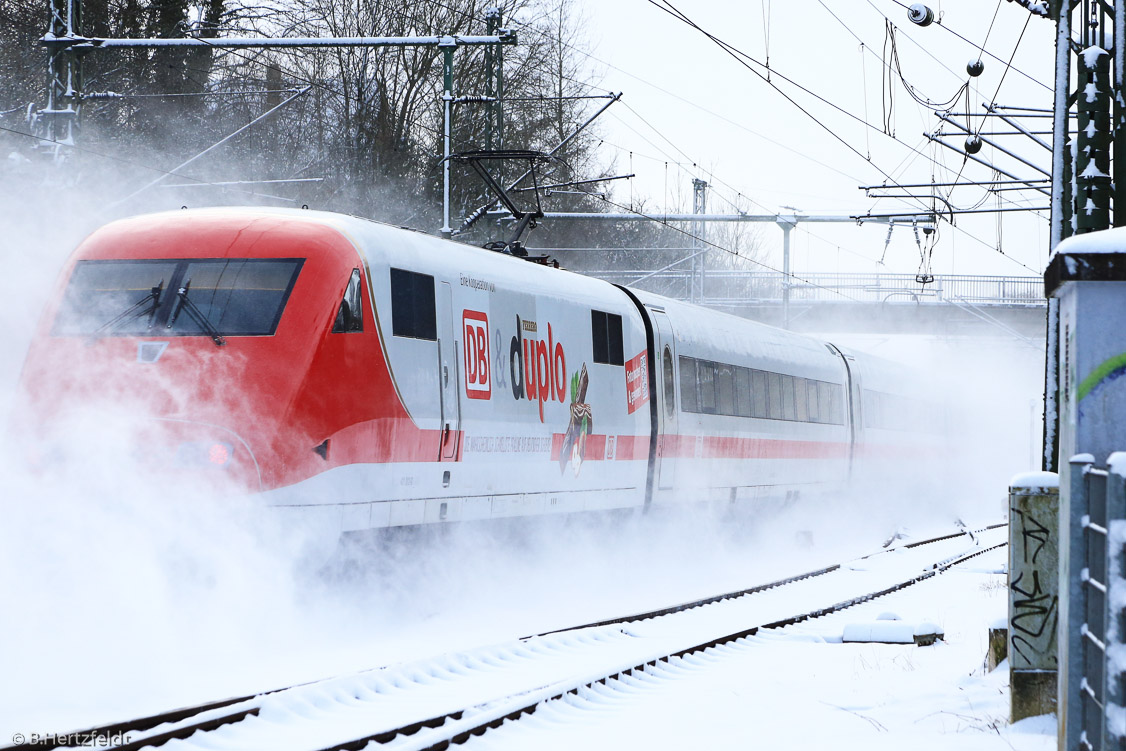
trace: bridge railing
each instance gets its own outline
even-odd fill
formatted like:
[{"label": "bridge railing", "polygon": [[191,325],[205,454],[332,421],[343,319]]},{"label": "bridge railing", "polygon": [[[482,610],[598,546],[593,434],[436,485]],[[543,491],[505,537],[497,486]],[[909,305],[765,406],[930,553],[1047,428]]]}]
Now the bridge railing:
[{"label": "bridge railing", "polygon": [[[971,303],[975,305],[1046,306],[1042,277],[1032,276],[935,275],[932,282],[921,285],[913,274],[845,273],[796,273],[791,276],[790,298],[793,303],[896,303],[941,304]],[[721,304],[764,304],[781,302],[783,289],[783,275],[776,272],[708,269],[704,278],[702,302]],[[588,275],[679,299],[689,299],[690,271],[675,269],[654,273],[642,270],[590,271]]]}]

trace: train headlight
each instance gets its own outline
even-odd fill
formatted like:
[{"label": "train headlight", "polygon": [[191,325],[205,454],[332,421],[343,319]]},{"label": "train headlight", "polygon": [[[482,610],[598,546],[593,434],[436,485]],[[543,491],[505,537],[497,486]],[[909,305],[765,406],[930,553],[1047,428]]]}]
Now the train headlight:
[{"label": "train headlight", "polygon": [[230,465],[233,457],[233,446],[229,443],[218,441],[194,441],[181,443],[176,451],[176,463],[181,466],[190,467],[207,466],[225,468]]},{"label": "train headlight", "polygon": [[208,458],[211,464],[219,466],[224,466],[229,463],[231,455],[231,448],[228,444],[222,443],[213,443],[208,450]]}]

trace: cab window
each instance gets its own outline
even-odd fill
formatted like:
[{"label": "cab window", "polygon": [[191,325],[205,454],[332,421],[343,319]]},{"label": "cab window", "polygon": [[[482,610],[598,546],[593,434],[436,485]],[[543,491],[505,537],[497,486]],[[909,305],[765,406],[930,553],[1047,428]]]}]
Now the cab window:
[{"label": "cab window", "polygon": [[70,279],[51,333],[58,336],[133,336],[137,335],[188,336],[273,336],[300,271],[304,259],[229,259],[197,259],[79,260]]},{"label": "cab window", "polygon": [[333,333],[363,332],[363,326],[361,280],[359,269],[354,269],[350,278],[342,300],[340,304],[332,330]]}]

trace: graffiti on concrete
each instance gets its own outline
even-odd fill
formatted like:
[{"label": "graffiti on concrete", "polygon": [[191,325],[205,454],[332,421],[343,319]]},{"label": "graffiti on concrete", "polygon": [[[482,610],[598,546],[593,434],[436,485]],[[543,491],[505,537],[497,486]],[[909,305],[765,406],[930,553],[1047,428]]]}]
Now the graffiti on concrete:
[{"label": "graffiti on concrete", "polygon": [[1021,527],[1021,538],[1024,563],[1036,566],[1038,557],[1049,540],[1050,531],[1048,527],[1040,523],[1037,519],[1014,508],[1010,510],[1020,517]]},{"label": "graffiti on concrete", "polygon": [[1020,534],[1013,537],[1017,548],[1012,551],[1012,567],[1010,571],[1010,657],[1015,668],[1053,669],[1057,668],[1056,639],[1058,616],[1057,562],[1056,544],[1048,527],[1032,515],[1032,509],[1013,506],[1010,510],[1010,524],[1018,525]]}]

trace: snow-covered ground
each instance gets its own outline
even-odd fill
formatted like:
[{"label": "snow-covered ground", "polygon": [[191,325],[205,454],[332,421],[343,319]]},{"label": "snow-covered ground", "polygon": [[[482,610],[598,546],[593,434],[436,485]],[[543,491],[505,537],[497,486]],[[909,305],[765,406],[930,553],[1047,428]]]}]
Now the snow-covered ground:
[{"label": "snow-covered ground", "polygon": [[[873,602],[812,622],[768,633],[676,661],[654,674],[541,706],[534,715],[470,741],[465,749],[683,748],[952,749],[1015,749],[1026,751],[1056,748],[1056,719],[1050,715],[1009,724],[1008,662],[989,673],[983,667],[989,623],[1006,614],[1006,578],[998,573],[1007,555],[1003,548],[935,578]],[[930,646],[840,643],[845,624],[873,619],[890,611],[907,620],[932,620],[945,629],[945,640]]]},{"label": "snow-covered ground", "polygon": [[[457,540],[411,548],[411,555],[429,551],[430,562],[411,561],[421,574],[413,580],[398,568],[396,585],[411,591],[388,591],[387,569],[336,584],[338,594],[369,596],[346,611],[324,591],[309,602],[351,619],[342,623],[305,614],[305,620],[242,636],[228,629],[216,640],[215,613],[201,613],[211,632],[183,642],[184,655],[152,657],[149,645],[109,643],[116,653],[108,660],[95,642],[73,672],[53,675],[53,689],[20,693],[16,682],[6,678],[0,740],[17,733],[56,732],[206,700],[414,660],[429,661],[441,652],[461,652],[543,630],[662,605],[751,584],[878,549],[877,523],[858,526],[852,535],[833,537],[806,515],[786,511],[734,534],[719,534],[708,524],[642,524],[637,527],[548,530],[554,544],[535,532],[507,550],[472,551]],[[788,742],[799,747],[1042,749],[1054,744],[1054,719],[1042,718],[1008,726],[1007,669],[983,672],[987,625],[1005,614],[1004,549],[986,554],[950,572],[864,606],[672,662],[661,670],[544,705],[532,716],[471,741],[471,748],[684,747],[755,747]],[[946,640],[930,647],[839,643],[846,624],[871,620],[891,610],[908,622],[930,621],[944,628]],[[309,698],[275,704],[270,720],[291,727],[288,712],[309,713],[340,696],[366,692],[346,686],[372,680],[342,678],[339,690],[310,689]],[[876,583],[892,564],[913,563],[921,548],[853,563],[862,580]],[[786,615],[798,610],[795,590],[780,590],[758,601]],[[837,594],[826,577],[803,588],[821,599]],[[133,656],[116,674],[97,671],[121,656]],[[948,543],[934,557],[958,553],[965,539]],[[635,629],[640,638],[658,622],[644,622]],[[227,612],[233,623],[246,623],[246,613]],[[632,640],[619,641],[627,666]],[[610,532],[617,536],[617,550],[605,545]],[[753,614],[759,624],[773,615],[764,611]],[[614,654],[613,638],[597,646]],[[940,525],[913,530],[921,538]],[[684,623],[708,620],[698,611]],[[482,566],[494,568],[494,577],[483,576]],[[94,628],[104,647],[106,631]],[[423,581],[438,574],[440,585]]]}]

